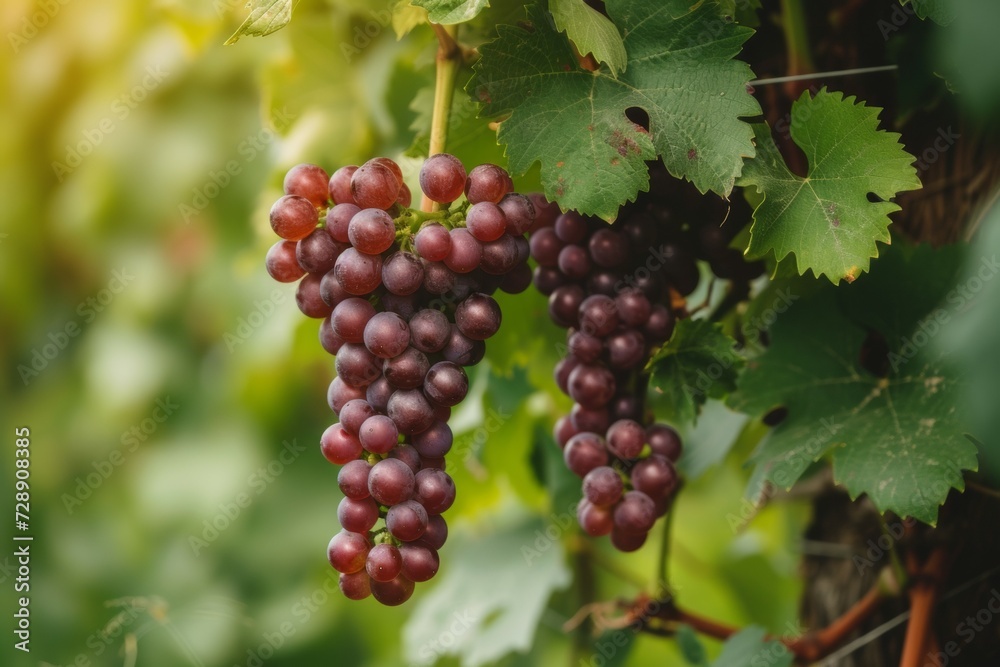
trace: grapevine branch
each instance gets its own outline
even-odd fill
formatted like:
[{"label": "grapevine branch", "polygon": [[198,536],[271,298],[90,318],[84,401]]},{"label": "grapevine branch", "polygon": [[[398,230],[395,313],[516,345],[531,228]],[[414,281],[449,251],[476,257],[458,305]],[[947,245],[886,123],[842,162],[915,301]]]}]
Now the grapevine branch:
[{"label": "grapevine branch", "polygon": [[[444,152],[447,140],[448,127],[458,70],[462,60],[462,52],[455,38],[457,31],[456,26],[443,26],[439,24],[431,24],[439,40],[439,45],[436,58],[436,67],[435,88],[428,153],[429,156]],[[439,205],[423,195],[421,207],[424,212],[432,212],[439,209]]]},{"label": "grapevine branch", "polygon": [[[775,641],[779,641],[800,660],[812,663],[828,655],[842,644],[856,629],[878,609],[885,600],[898,594],[898,587],[889,569],[885,573],[863,597],[842,615],[825,628],[810,632],[798,638],[782,637],[769,637]],[[737,633],[740,629],[686,610],[668,600],[661,603],[662,611],[655,616],[671,623],[682,623],[690,626],[698,633],[724,641]],[[649,625],[649,619],[644,619],[642,630],[658,636],[668,636],[672,634],[663,628]]]},{"label": "grapevine branch", "polygon": [[942,579],[945,566],[946,552],[941,548],[936,548],[923,564],[918,564],[912,551],[907,554],[907,568],[913,578],[913,584],[909,591],[911,614],[905,637],[900,667],[920,667],[926,648],[930,642],[932,610],[937,600],[939,585]]}]

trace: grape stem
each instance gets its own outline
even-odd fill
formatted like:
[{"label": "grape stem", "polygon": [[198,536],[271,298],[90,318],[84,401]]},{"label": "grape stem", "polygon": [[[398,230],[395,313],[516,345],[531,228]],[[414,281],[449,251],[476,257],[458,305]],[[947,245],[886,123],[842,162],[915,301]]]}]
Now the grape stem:
[{"label": "grape stem", "polygon": [[[429,156],[444,152],[446,145],[449,120],[458,70],[464,57],[455,39],[457,32],[457,26],[444,26],[437,24],[431,24],[439,40],[439,46],[436,58],[436,73],[435,88],[428,153]],[[440,210],[440,205],[432,201],[424,194],[420,208],[425,212],[434,212]]]}]

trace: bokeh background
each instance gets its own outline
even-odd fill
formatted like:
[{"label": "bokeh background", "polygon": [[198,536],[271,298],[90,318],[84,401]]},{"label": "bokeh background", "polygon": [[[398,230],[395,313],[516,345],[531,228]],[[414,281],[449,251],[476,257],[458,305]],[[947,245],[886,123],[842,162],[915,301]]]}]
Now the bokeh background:
[{"label": "bokeh background", "polygon": [[[263,255],[273,240],[266,216],[288,166],[310,160],[331,170],[375,155],[402,156],[426,124],[434,45],[426,27],[398,40],[381,3],[358,0],[300,0],[290,27],[266,38],[221,45],[246,15],[241,0],[9,0],[1,4],[0,168],[0,318],[3,511],[12,513],[13,427],[31,428],[31,654],[12,650],[14,547],[0,547],[4,629],[0,664],[143,666],[489,664],[614,664],[573,660],[575,636],[563,627],[583,601],[657,591],[657,544],[629,556],[577,537],[571,511],[578,492],[549,436],[553,420],[568,408],[549,377],[563,334],[548,322],[542,298],[530,292],[503,303],[506,323],[474,378],[474,391],[452,422],[458,438],[449,464],[460,488],[439,575],[400,609],[342,600],[323,552],[336,526],[337,476],[318,451],[319,434],[333,420],[325,399],[334,364],[317,342],[318,323],[299,315],[292,286],[273,284],[263,269]],[[801,535],[808,509],[795,502],[774,505],[748,524],[751,511],[741,497],[747,474],[726,450],[745,419],[714,404],[689,441],[688,472],[704,473],[684,491],[674,515],[675,546],[668,563],[679,594],[705,613],[738,624],[760,622],[776,633],[794,633]],[[611,652],[618,664],[682,664],[674,645],[621,629]],[[456,138],[465,159],[503,161],[495,142],[471,132]],[[5,517],[2,543],[13,544]],[[518,189],[536,186],[529,174]]]}]

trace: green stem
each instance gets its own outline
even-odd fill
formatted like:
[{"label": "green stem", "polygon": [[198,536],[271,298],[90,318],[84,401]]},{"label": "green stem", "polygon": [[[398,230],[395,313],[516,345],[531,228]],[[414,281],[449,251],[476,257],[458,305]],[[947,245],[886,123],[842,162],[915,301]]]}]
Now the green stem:
[{"label": "green stem", "polygon": [[664,519],[661,538],[656,571],[654,580],[655,590],[660,591],[664,591],[669,589],[669,558],[671,533],[674,511],[669,511]]},{"label": "green stem", "polygon": [[[455,40],[458,26],[444,26],[432,24],[439,40],[439,47],[436,59],[436,77],[428,156],[443,152],[446,146],[449,121],[457,75],[462,59],[462,53]],[[440,209],[440,205],[423,196],[421,210],[432,212]]]},{"label": "green stem", "polygon": [[805,12],[801,0],[782,0],[782,26],[785,34],[789,74],[800,74],[814,71],[814,65],[811,58]]}]

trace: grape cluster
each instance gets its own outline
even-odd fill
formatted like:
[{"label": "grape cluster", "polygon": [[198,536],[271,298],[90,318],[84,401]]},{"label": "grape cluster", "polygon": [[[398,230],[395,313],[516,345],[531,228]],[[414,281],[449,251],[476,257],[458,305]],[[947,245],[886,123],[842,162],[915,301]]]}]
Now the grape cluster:
[{"label": "grape cluster", "polygon": [[716,225],[684,226],[672,220],[648,197],[624,208],[613,225],[575,213],[540,209],[539,222],[530,237],[531,256],[538,262],[532,279],[537,289],[548,296],[549,315],[556,324],[567,329],[566,353],[554,371],[557,384],[575,403],[570,414],[557,421],[554,434],[569,469],[583,479],[583,498],[577,509],[578,523],[591,536],[609,535],[613,545],[624,552],[641,548],[656,520],[667,512],[680,482],[675,467],[683,446],[679,434],[670,426],[650,420],[644,401],[648,378],[643,371],[652,351],[670,338],[678,318],[687,316],[684,299],[698,287],[700,275],[697,259],[704,259],[722,277],[748,281],[761,267],[746,263],[739,252],[728,247],[730,231]]},{"label": "grape cluster", "polygon": [[531,199],[512,192],[513,182],[502,168],[486,163],[467,172],[461,162],[450,154],[436,154],[424,162],[418,177],[423,194],[444,209],[429,213],[410,209],[411,194],[395,161],[378,157],[360,166],[344,166],[329,176],[318,166],[303,163],[289,170],[284,181],[284,193],[270,211],[271,226],[282,239],[267,252],[266,268],[280,283],[299,280],[296,301],[304,315],[322,320],[318,336],[324,349],[335,356],[336,376],[329,387],[328,403],[339,419],[320,437],[323,456],[341,467],[337,481],[344,495],[337,512],[342,529],[328,545],[328,560],[340,574],[340,588],[347,598],[362,599],[370,595],[385,605],[402,604],[413,594],[414,583],[432,579],[439,567],[438,551],[447,540],[447,524],[441,515],[455,502],[455,485],[444,466],[453,438],[448,422],[451,409],[465,398],[470,385],[464,368],[477,364],[485,354],[485,341],[499,330],[502,312],[492,296],[498,289],[515,294],[530,286],[529,246],[524,234],[535,222]]}]

